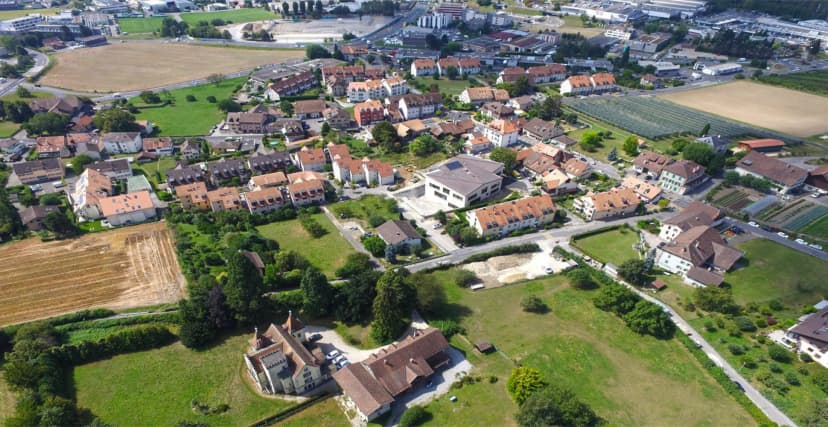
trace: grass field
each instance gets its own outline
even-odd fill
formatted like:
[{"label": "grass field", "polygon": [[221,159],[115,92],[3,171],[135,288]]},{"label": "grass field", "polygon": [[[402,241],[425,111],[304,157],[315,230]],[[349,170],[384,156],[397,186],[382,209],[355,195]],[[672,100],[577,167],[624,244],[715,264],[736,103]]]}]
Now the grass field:
[{"label": "grass field", "polygon": [[20,128],[20,124],[9,121],[0,121],[0,138],[6,138],[10,137],[16,133]]},{"label": "grass field", "polygon": [[628,156],[622,149],[623,141],[632,134],[619,128],[605,122],[579,114],[578,120],[583,123],[590,125],[590,127],[583,129],[578,129],[568,133],[567,136],[575,140],[580,141],[584,133],[590,131],[601,132],[610,131],[613,135],[609,138],[605,138],[602,142],[602,146],[597,148],[593,153],[583,149],[581,145],[577,144],[573,146],[574,150],[591,157],[595,157],[604,161],[608,161],[607,157],[612,148],[616,148],[616,152],[619,158],[633,161],[633,157]]},{"label": "grass field", "polygon": [[427,88],[434,84],[438,86],[440,93],[445,93],[451,96],[456,96],[463,92],[467,88],[474,85],[467,80],[459,79],[455,80],[451,80],[447,78],[434,79],[433,77],[420,77],[413,80],[422,84]]},{"label": "grass field", "polygon": [[824,70],[815,70],[799,73],[780,75],[775,75],[761,76],[757,78],[760,82],[783,87],[794,90],[818,94],[819,95],[828,96],[828,71]]},{"label": "grass field", "polygon": [[798,232],[819,238],[824,239],[828,239],[828,215],[816,221],[811,223]]},{"label": "grass field", "polygon": [[[753,420],[703,369],[683,345],[674,340],[659,340],[633,333],[614,315],[597,310],[590,301],[595,291],[580,291],[569,288],[563,277],[559,276],[475,293],[451,284],[451,271],[433,272],[444,283],[451,307],[467,331],[466,337],[454,336],[451,343],[464,351],[475,368],[471,373],[482,377],[481,381],[450,393],[457,396],[457,402],[451,402],[446,395],[426,407],[433,415],[432,425],[476,426],[481,425],[513,425],[517,408],[506,392],[506,380],[515,363],[540,369],[547,381],[568,387],[610,425],[661,426],[677,425],[710,426],[740,426],[755,425]],[[551,310],[546,314],[530,314],[519,309],[520,299],[531,294],[541,297]],[[472,349],[470,343],[481,339],[491,341],[501,353],[481,355]],[[489,377],[497,377],[493,384]]]},{"label": "grass field", "polygon": [[16,398],[3,377],[4,372],[0,368],[0,423],[4,423],[5,418],[13,414],[14,412]]},{"label": "grass field", "polygon": [[160,32],[163,19],[163,17],[151,17],[147,18],[119,18],[117,21],[122,33],[137,34],[143,34],[147,33]]},{"label": "grass field", "polygon": [[556,30],[563,33],[579,33],[588,38],[597,35],[605,33],[605,29],[595,24],[595,26],[589,27],[585,27],[579,16],[571,15],[567,15],[560,18],[565,24]]},{"label": "grass field", "polygon": [[828,263],[814,257],[806,255],[771,241],[763,239],[755,239],[735,246],[745,252],[746,267],[726,274],[725,281],[732,285],[734,298],[739,305],[751,302],[763,303],[776,299],[797,309],[814,304],[823,298],[828,297],[828,283],[825,279],[825,274],[828,270]]},{"label": "grass field", "polygon": [[637,259],[638,255],[633,246],[639,241],[637,232],[626,227],[622,227],[582,238],[574,237],[574,245],[590,256],[604,262],[608,262],[618,266],[622,263],[630,259]]},{"label": "grass field", "polygon": [[215,19],[221,19],[225,21],[232,21],[232,23],[241,23],[276,19],[277,15],[271,12],[258,8],[245,8],[245,9],[211,12],[202,12],[184,13],[180,14],[181,20],[192,26],[196,25],[200,21],[205,21],[209,22]]},{"label": "grass field", "polygon": [[311,264],[318,268],[329,277],[334,277],[335,270],[344,265],[346,257],[356,251],[340,234],[338,230],[324,213],[312,215],[314,219],[329,232],[320,238],[313,238],[308,234],[297,220],[283,221],[257,227],[260,233],[265,237],[277,241],[281,250],[292,250],[306,257]]},{"label": "grass field", "polygon": [[51,93],[43,91],[30,90],[32,97],[30,98],[22,98],[17,95],[16,91],[12,91],[7,94],[0,97],[0,100],[7,102],[11,102],[21,100],[28,102],[36,98],[50,98],[55,96]]},{"label": "grass field", "polygon": [[0,20],[5,20],[12,19],[25,16],[29,14],[54,15],[60,12],[61,8],[47,8],[45,9],[26,9],[8,10],[4,10],[0,11]]},{"label": "grass field", "polygon": [[176,258],[172,235],[163,222],[156,222],[87,235],[74,239],[43,243],[37,237],[0,246],[0,278],[0,308],[0,326],[45,318],[84,309],[101,307],[120,309],[177,301],[182,297],[185,283]]},{"label": "grass field", "polygon": [[[88,408],[107,423],[122,426],[175,425],[180,421],[200,422],[215,426],[230,426],[245,425],[289,407],[292,403],[274,398],[266,399],[254,393],[246,379],[241,355],[248,348],[249,333],[229,337],[222,343],[204,351],[193,351],[178,343],[156,350],[116,356],[110,359],[76,367],[74,375],[78,406]],[[191,409],[191,399],[197,399],[212,406],[224,403],[230,406],[228,413],[208,416],[197,414]]]},{"label": "grass field", "polygon": [[[138,170],[143,171],[148,180],[152,183],[157,186],[166,180],[166,172],[171,169],[175,168],[178,162],[174,157],[162,157],[155,161],[138,164],[136,161],[132,166],[133,170]],[[161,177],[161,181],[159,182],[156,172],[160,172]]]},{"label": "grass field", "polygon": [[[225,114],[218,109],[215,103],[208,102],[206,97],[213,96],[218,100],[230,98],[235,90],[236,86],[245,82],[245,77],[222,81],[218,85],[210,84],[190,87],[169,91],[175,100],[172,104],[157,108],[142,108],[136,118],[140,120],[148,120],[154,123],[158,129],[158,134],[164,136],[179,136],[204,135],[224,118]],[[195,95],[196,101],[189,103],[186,99],[187,95]],[[140,102],[139,98],[133,98],[133,102]]]},{"label": "grass field", "polygon": [[[40,81],[44,85],[91,92],[104,92],[138,90],[152,88],[204,78],[215,73],[231,73],[267,64],[271,64],[304,57],[304,50],[244,49],[213,47],[171,43],[162,45],[143,42],[129,42],[60,52],[55,55],[56,64]],[[94,75],[94,79],[88,77]]]},{"label": "grass field", "polygon": [[[801,137],[807,137],[828,130],[828,98],[816,95],[788,89],[746,81],[736,81],[731,83],[660,95],[660,97],[682,105],[768,129],[774,130]],[[775,102],[767,102],[770,98]]]},{"label": "grass field", "polygon": [[351,425],[334,398],[330,398],[323,401],[303,410],[297,414],[279,422],[279,426],[284,427],[304,427],[308,426],[323,427],[348,427]]},{"label": "grass field", "polygon": [[358,199],[339,202],[329,206],[332,212],[339,218],[354,219],[360,220],[364,226],[368,226],[368,219],[372,216],[380,216],[390,220],[399,219],[400,215],[397,211],[396,201],[394,199],[373,195],[365,195]]}]

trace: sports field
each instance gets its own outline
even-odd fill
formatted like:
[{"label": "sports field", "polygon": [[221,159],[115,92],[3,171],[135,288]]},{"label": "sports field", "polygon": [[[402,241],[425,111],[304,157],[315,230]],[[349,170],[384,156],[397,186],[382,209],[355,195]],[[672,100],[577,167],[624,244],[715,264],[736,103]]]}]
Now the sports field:
[{"label": "sports field", "polygon": [[226,22],[239,23],[276,19],[278,17],[274,13],[258,8],[245,8],[245,9],[211,12],[180,13],[181,20],[192,26],[196,25],[200,21],[205,21],[209,22],[216,19],[221,19]]},{"label": "sports field", "polygon": [[231,73],[267,64],[271,64],[304,57],[304,50],[244,49],[214,47],[169,43],[139,42],[134,41],[92,48],[76,49],[55,54],[56,64],[40,81],[44,85],[90,92],[94,91],[105,92],[141,90],[190,81],[194,79],[203,79],[214,73]]},{"label": "sports field", "polygon": [[76,239],[43,243],[37,237],[0,246],[0,308],[0,326],[50,317],[83,309],[104,307],[115,309],[122,309],[177,301],[183,296],[185,283],[178,264],[171,233],[163,223],[157,222],[86,235]]},{"label": "sports field", "polygon": [[157,32],[156,31],[160,32],[163,19],[162,17],[151,17],[149,18],[122,18],[118,19],[118,24],[122,33],[137,34]]},{"label": "sports field", "polygon": [[689,107],[754,125],[760,127],[774,130],[800,137],[812,136],[828,130],[828,98],[803,92],[745,81],[735,82],[692,90],[674,92],[662,95],[661,98]]}]

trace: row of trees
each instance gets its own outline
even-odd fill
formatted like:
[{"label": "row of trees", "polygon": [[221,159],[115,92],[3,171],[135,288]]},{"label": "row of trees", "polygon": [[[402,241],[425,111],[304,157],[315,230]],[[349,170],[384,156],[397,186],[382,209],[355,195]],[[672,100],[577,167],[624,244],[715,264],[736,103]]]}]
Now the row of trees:
[{"label": "row of trees", "polygon": [[322,0],[311,1],[313,0],[302,1],[296,1],[292,2],[292,12],[291,9],[291,5],[287,2],[283,2],[281,5],[281,13],[283,18],[290,16],[301,16],[310,15],[317,20],[324,12]]}]

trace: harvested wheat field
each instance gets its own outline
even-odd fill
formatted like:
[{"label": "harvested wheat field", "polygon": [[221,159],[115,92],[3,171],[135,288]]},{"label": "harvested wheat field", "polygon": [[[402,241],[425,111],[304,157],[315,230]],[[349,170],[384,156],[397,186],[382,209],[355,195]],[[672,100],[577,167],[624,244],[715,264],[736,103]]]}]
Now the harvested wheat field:
[{"label": "harvested wheat field", "polygon": [[0,326],[45,318],[89,308],[101,308],[122,309],[177,301],[184,295],[185,283],[176,258],[173,236],[163,223],[157,222],[86,235],[77,239],[49,242],[43,242],[35,238],[0,246]]},{"label": "harvested wheat field", "polygon": [[828,97],[820,96],[773,86],[744,81],[735,82],[698,89],[682,91],[661,95],[659,97],[682,105],[750,124],[800,137],[806,137],[818,134],[828,130]]},{"label": "harvested wheat field", "polygon": [[267,64],[273,64],[304,57],[304,50],[288,49],[248,49],[213,47],[184,44],[140,42],[129,42],[60,52],[55,55],[56,64],[40,81],[44,85],[89,92],[107,92],[141,90],[201,79],[216,73],[227,74]]}]

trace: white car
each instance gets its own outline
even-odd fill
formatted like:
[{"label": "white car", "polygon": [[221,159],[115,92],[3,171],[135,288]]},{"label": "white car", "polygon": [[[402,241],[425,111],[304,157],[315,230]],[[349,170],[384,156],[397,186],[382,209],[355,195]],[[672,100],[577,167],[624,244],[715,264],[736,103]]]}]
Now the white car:
[{"label": "white car", "polygon": [[545,273],[548,274],[552,274],[554,271],[552,267],[545,267]]},{"label": "white car", "polygon": [[813,198],[818,198],[820,197],[820,193],[812,193],[811,196]]},{"label": "white car", "polygon": [[334,350],[330,352],[326,355],[326,359],[331,360],[335,359],[336,358],[341,355],[340,351],[335,349],[336,350]]},{"label": "white car", "polygon": [[823,250],[823,247],[821,245],[817,244],[809,244],[808,246],[814,249],[819,250]]},{"label": "white car", "polygon": [[803,245],[807,245],[808,243],[802,239],[800,238],[798,238],[794,241],[797,243]]},{"label": "white car", "polygon": [[753,221],[749,222],[748,225],[752,227],[757,227],[758,229],[759,225],[759,224]]},{"label": "white car", "polygon": [[777,233],[778,236],[784,238],[788,239],[786,238],[790,237],[785,233],[780,231],[780,232]]},{"label": "white car", "polygon": [[341,354],[334,359],[333,358],[333,362],[338,365],[339,364],[343,361],[346,360],[345,356]]}]

